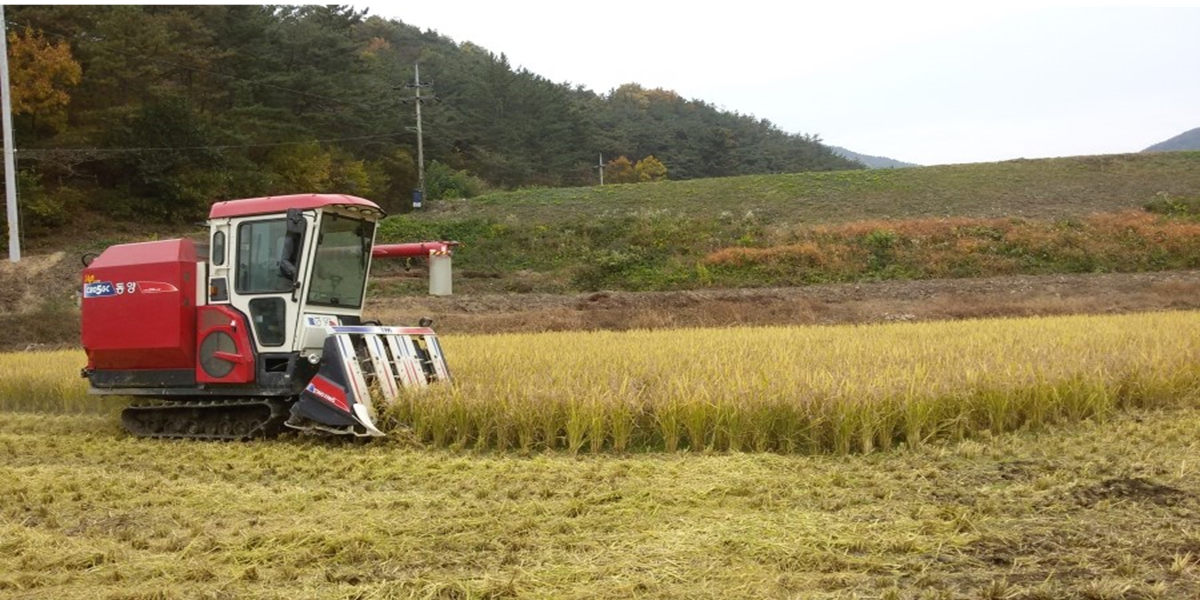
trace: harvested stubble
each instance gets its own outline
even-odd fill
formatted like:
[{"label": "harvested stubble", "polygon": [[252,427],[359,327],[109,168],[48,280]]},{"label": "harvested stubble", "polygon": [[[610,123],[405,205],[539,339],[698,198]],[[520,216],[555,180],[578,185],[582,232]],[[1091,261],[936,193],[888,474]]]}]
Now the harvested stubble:
[{"label": "harvested stubble", "polygon": [[391,412],[393,427],[410,426],[421,442],[464,448],[602,450],[772,451],[814,453],[864,452],[943,439],[959,439],[984,431],[995,433],[1083,419],[1103,419],[1120,408],[1200,405],[1200,315],[1194,312],[1142,314],[825,327],[793,327],[570,333],[453,337],[444,342],[456,379],[455,385],[406,394]]}]

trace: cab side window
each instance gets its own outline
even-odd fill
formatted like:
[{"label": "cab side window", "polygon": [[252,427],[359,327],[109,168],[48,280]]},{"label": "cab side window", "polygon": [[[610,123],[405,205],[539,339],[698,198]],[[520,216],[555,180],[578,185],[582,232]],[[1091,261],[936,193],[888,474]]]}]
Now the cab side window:
[{"label": "cab side window", "polygon": [[244,223],[238,227],[236,290],[240,293],[278,293],[291,291],[293,282],[280,271],[279,261],[286,237],[286,221],[282,219],[267,220]]},{"label": "cab side window", "polygon": [[211,264],[215,266],[223,266],[225,262],[226,246],[226,237],[224,231],[218,231],[213,236],[211,245],[210,260]]}]

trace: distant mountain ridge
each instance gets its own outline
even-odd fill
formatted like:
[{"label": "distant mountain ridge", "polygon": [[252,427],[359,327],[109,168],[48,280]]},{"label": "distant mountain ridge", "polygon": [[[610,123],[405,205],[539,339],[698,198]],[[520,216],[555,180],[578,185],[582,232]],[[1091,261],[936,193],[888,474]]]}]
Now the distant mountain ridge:
[{"label": "distant mountain ridge", "polygon": [[1200,150],[1200,127],[1198,127],[1146,148],[1143,152],[1158,152],[1188,150]]},{"label": "distant mountain ridge", "polygon": [[871,169],[888,168],[907,168],[921,166],[916,164],[901,161],[886,157],[868,155],[854,152],[842,147],[829,145],[829,147],[834,153],[849,159],[857,161]]}]

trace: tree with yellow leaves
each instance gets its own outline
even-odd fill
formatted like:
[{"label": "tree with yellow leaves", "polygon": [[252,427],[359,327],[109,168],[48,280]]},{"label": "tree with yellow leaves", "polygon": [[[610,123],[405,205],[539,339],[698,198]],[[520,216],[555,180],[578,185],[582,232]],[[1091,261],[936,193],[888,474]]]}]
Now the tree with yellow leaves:
[{"label": "tree with yellow leaves", "polygon": [[638,162],[634,168],[636,173],[638,182],[662,181],[667,179],[667,168],[662,162],[652,155],[649,155]]},{"label": "tree with yellow leaves", "polygon": [[15,115],[28,114],[37,122],[59,131],[66,123],[66,108],[70,101],[67,89],[80,83],[82,72],[79,63],[74,60],[69,44],[65,41],[54,43],[46,39],[40,32],[27,27],[22,31],[14,31],[7,34],[11,60],[12,110]]}]

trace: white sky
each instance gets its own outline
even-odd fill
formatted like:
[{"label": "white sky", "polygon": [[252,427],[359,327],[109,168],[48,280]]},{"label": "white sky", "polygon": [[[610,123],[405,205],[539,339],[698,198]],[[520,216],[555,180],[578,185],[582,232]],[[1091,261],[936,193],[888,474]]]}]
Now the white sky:
[{"label": "white sky", "polygon": [[459,42],[471,41],[553,81],[580,84],[601,94],[628,82],[674,90],[682,96],[771,121],[786,131],[819,135],[824,142],[858,151],[926,165],[1054,156],[1134,152],[1200,125],[1200,7],[1151,8],[927,7],[899,1],[881,6],[839,3],[837,7],[816,7],[801,2],[746,0],[716,4],[670,0],[634,2],[395,0],[388,4],[369,5],[370,13],[441,33]]}]

